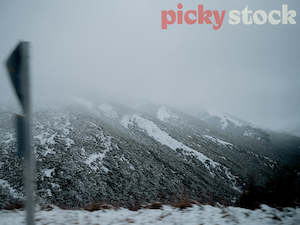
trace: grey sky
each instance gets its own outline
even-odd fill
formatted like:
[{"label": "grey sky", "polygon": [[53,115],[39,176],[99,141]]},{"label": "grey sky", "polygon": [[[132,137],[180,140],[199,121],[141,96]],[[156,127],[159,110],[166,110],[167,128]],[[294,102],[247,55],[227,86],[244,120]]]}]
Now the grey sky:
[{"label": "grey sky", "polygon": [[[209,0],[196,1],[184,0],[180,1],[168,0],[111,0],[84,0],[79,1],[64,0],[32,1],[0,0],[0,61],[3,63],[18,40],[26,40],[32,42],[32,67],[34,95],[41,97],[100,95],[107,93],[114,96],[137,96],[161,103],[192,109],[206,107],[231,113],[261,126],[276,129],[300,123],[300,47],[299,43],[300,37],[299,20],[297,25],[232,26],[228,24],[228,11],[234,9],[242,10],[247,4],[251,10],[263,9],[267,11],[281,8],[281,4],[288,4],[290,8],[300,13],[300,2],[295,0],[275,0],[263,2],[259,0],[229,0],[225,1]],[[167,31],[161,31],[161,10],[175,10],[178,2],[184,3],[184,10],[195,9],[200,2],[208,9],[227,10],[223,28],[215,32],[209,25],[170,25]],[[12,99],[13,95],[6,74],[4,65],[0,69],[0,95],[3,100]]]}]

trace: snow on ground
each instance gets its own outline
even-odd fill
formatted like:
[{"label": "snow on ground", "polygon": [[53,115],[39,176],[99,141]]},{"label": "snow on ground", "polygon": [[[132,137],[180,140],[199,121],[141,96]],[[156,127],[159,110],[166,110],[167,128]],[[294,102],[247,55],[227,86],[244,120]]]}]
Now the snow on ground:
[{"label": "snow on ground", "polygon": [[[17,198],[15,199],[22,198],[23,198],[23,195],[22,195],[12,187],[11,186],[8,181],[4,180],[5,179],[0,179],[0,187],[4,189],[7,189],[12,197]],[[0,221],[1,223],[1,218]]]},{"label": "snow on ground", "polygon": [[214,137],[207,135],[202,136],[205,137],[205,138],[210,140],[215,143],[219,145],[228,146],[232,147],[234,145],[228,142],[226,142],[222,140],[215,137]]},{"label": "snow on ground", "polygon": [[110,118],[114,119],[118,118],[118,114],[111,105],[106,104],[102,104],[97,107],[102,111],[105,116]]},{"label": "snow on ground", "polygon": [[177,119],[178,117],[178,116],[170,111],[167,107],[163,106],[159,108],[157,112],[157,118],[162,121],[165,122],[169,119]]},{"label": "snow on ground", "polygon": [[[223,225],[277,225],[281,224],[288,225],[295,225],[300,224],[300,208],[286,208],[281,211],[262,205],[260,209],[255,210],[251,210],[234,207],[215,207],[207,205],[195,206],[181,210],[170,206],[165,206],[161,209],[143,209],[136,211],[130,211],[126,209],[113,209],[90,212],[82,210],[64,210],[56,208],[49,211],[37,211],[35,219],[37,225],[41,225],[45,224],[50,225],[76,224],[83,225],[94,225],[98,224],[105,225],[121,225],[138,224],[151,225],[155,224],[162,225],[216,225],[214,224]],[[0,225],[19,225],[24,224],[24,211],[8,211],[4,210],[0,212]]]},{"label": "snow on ground", "polygon": [[140,116],[136,115],[131,115],[133,116],[124,116],[121,122],[122,125],[128,129],[131,124],[132,126],[135,124],[140,128],[144,130],[149,136],[153,138],[160,143],[169,147],[174,150],[178,149],[182,149],[183,150],[183,154],[193,156],[195,157],[205,165],[207,169],[211,168],[207,165],[207,161],[213,167],[219,166],[220,164],[207,157],[203,154],[191,148],[176,140],[170,136],[166,132],[161,130],[155,123]]}]

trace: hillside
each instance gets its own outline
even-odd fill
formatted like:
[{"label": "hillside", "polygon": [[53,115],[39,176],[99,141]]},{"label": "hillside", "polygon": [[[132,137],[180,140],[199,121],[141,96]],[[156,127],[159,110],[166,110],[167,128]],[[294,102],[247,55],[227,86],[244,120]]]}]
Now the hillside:
[{"label": "hillside", "polygon": [[[50,107],[37,109],[34,115],[33,139],[36,156],[37,180],[37,193],[41,204],[48,203],[66,207],[78,207],[93,202],[104,202],[124,206],[128,206],[156,201],[168,202],[184,198],[188,198],[203,202],[217,202],[231,206],[240,196],[250,177],[254,178],[257,184],[264,184],[282,165],[291,163],[291,159],[296,161],[299,154],[300,138],[262,130],[254,127],[245,122],[229,116],[218,116],[207,114],[190,115],[166,106],[147,104],[130,107],[115,103],[99,102],[92,102],[82,99],[76,99],[73,103],[63,106]],[[17,157],[12,109],[2,107],[0,117],[0,207],[13,203],[23,198],[22,181],[22,168],[21,159]]]}]

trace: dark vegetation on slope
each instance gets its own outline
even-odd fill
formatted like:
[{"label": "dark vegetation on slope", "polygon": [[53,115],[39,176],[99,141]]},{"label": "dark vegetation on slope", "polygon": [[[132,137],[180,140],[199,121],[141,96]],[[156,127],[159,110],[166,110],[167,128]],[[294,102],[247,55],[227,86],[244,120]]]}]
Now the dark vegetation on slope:
[{"label": "dark vegetation on slope", "polygon": [[264,185],[256,185],[254,177],[249,177],[249,183],[246,188],[244,192],[237,203],[237,206],[245,208],[254,209],[259,208],[260,204],[265,204],[276,208],[291,207],[295,207],[300,206],[300,173],[298,169],[288,167],[284,167],[272,178]]},{"label": "dark vegetation on slope", "polygon": [[[161,129],[176,140],[200,152],[226,167],[237,177],[237,185],[247,190],[242,198],[256,188],[263,189],[270,178],[276,174],[282,163],[290,164],[290,157],[296,160],[299,153],[300,139],[286,135],[268,133],[249,126],[236,126],[230,122],[224,131],[221,125],[214,126],[199,119],[176,112],[180,119],[161,121],[156,118],[156,108],[150,113],[145,114],[137,110],[127,110],[115,107],[119,115],[117,119],[107,117],[99,111],[81,109],[75,106],[65,109],[38,111],[35,115],[34,138],[37,160],[37,195],[41,205],[53,204],[63,208],[80,208],[95,204],[99,205],[106,204],[134,209],[150,203],[160,202],[164,204],[175,204],[193,199],[202,204],[215,204],[232,205],[240,195],[233,187],[232,183],[225,175],[224,170],[213,170],[215,176],[211,176],[206,167],[193,157],[188,157],[182,154],[182,150],[175,151],[152,138],[142,129],[136,125],[128,129],[123,127],[120,122],[123,116],[137,114],[154,123]],[[1,112],[0,117],[0,178],[3,184],[0,188],[0,207],[17,208],[22,206],[20,195],[23,193],[22,172],[22,162],[16,155],[16,147],[13,128],[12,115],[8,112]],[[86,163],[88,158],[94,154],[106,154],[102,160],[95,161],[90,165]],[[205,134],[233,144],[232,146],[224,145],[206,138]],[[261,198],[266,195],[262,193],[256,204],[269,202]],[[253,182],[247,178],[248,174],[253,174]],[[244,204],[250,204],[253,198]],[[17,197],[14,192],[18,193]]]},{"label": "dark vegetation on slope", "polygon": [[[300,173],[294,168],[288,167],[284,167],[264,185],[257,185],[253,177],[249,177],[247,186],[245,188],[244,192],[234,206],[250,209],[258,209],[263,203],[271,207],[281,209],[287,207],[300,207]],[[142,201],[136,201],[126,205],[126,206],[120,202],[116,201],[102,202],[94,202],[78,207],[72,207],[61,204],[57,205],[59,207],[63,209],[82,209],[93,212],[92,211],[112,209],[117,209],[121,207],[125,207],[132,211],[136,211],[142,209],[161,209],[163,205],[169,205],[176,208],[183,209],[190,207],[193,205],[206,204],[216,206],[217,202],[212,199],[203,201],[198,201],[191,199],[187,192],[183,190],[181,194],[174,194],[169,196],[169,199],[165,199],[161,196],[156,199],[150,200],[149,203],[142,203]],[[2,209],[8,210],[23,209],[25,203],[21,201],[18,201],[5,205]],[[50,210],[54,207],[50,205],[41,203],[40,207],[44,210]],[[160,202],[156,200],[160,198]]]}]

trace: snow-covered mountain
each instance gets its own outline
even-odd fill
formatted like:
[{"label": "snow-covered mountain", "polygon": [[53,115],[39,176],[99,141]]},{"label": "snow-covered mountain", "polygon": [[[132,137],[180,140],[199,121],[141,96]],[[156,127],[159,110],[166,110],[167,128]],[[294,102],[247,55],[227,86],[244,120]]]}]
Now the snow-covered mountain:
[{"label": "snow-covered mountain", "polygon": [[[300,138],[264,131],[229,115],[221,115],[200,114],[196,116],[188,115],[170,107],[152,104],[143,104],[130,107],[115,103],[103,102],[92,102],[79,98],[67,106],[48,108],[37,110],[34,116],[33,138],[37,164],[37,191],[40,201],[65,206],[79,206],[92,202],[105,202],[126,205],[156,201],[164,201],[180,199],[186,197],[203,202],[218,202],[231,205],[240,195],[250,176],[255,178],[257,184],[262,184],[279,168],[281,164],[290,163],[299,157]],[[22,181],[22,170],[21,159],[16,156],[15,134],[13,126],[13,116],[8,109],[1,108],[0,118],[0,207],[23,198]]]}]

